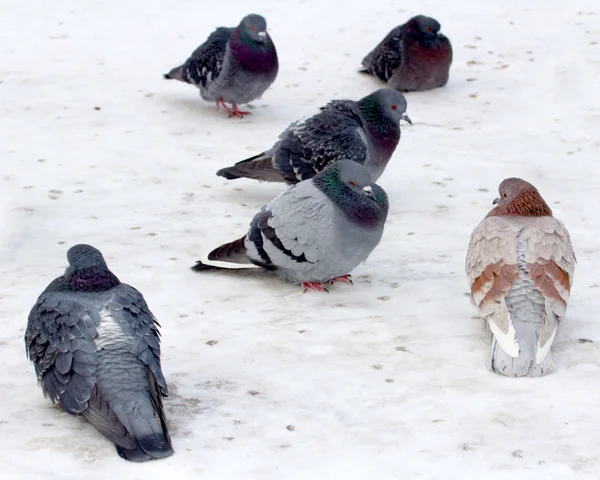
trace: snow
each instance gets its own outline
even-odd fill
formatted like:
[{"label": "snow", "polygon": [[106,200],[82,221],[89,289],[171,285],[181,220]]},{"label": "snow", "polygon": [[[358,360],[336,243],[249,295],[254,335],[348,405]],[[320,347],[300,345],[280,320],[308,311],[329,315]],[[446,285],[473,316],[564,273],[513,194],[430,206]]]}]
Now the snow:
[{"label": "snow", "polygon": [[[162,80],[162,74],[185,59],[215,26],[236,24],[250,9],[246,1],[222,1],[213,9],[198,1],[43,2],[33,1],[2,4],[1,29],[0,232],[0,462],[3,479],[53,477],[64,479],[127,478],[286,479],[597,479],[600,475],[600,356],[598,224],[600,93],[600,33],[597,0],[559,1],[343,1],[252,2],[252,10],[265,15],[280,55],[280,75],[246,119],[231,119],[200,99],[193,87]],[[436,17],[455,48],[449,86],[430,92],[408,94],[408,113],[415,126],[403,126],[402,140],[380,183],[389,193],[391,209],[383,240],[367,262],[354,271],[355,286],[337,285],[329,294],[309,293],[259,273],[195,274],[188,267],[214,247],[243,235],[253,214],[285,187],[242,180],[230,182],[215,176],[215,170],[268,148],[285,126],[334,98],[361,98],[381,84],[356,72],[364,55],[395,25],[420,12]],[[112,445],[85,423],[54,408],[42,395],[24,351],[23,337],[28,311],[43,288],[65,268],[67,247],[83,241],[100,248],[116,275],[142,291],[163,327],[163,368],[172,394],[164,401],[176,454],[166,460],[131,465],[118,457]],[[488,339],[468,299],[463,263],[470,232],[489,210],[500,180],[517,175],[534,183],[569,230],[579,259],[567,319],[561,326],[553,349],[557,372],[543,379],[507,379],[487,371]]]}]

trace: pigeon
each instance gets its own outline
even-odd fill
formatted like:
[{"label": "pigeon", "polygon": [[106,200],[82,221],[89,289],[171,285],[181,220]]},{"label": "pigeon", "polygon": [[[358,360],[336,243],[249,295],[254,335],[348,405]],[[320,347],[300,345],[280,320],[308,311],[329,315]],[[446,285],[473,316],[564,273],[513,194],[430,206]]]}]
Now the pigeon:
[{"label": "pigeon", "polygon": [[514,377],[528,376],[537,377],[551,373],[554,369],[551,353],[551,347],[557,331],[559,321],[564,317],[571,288],[576,260],[569,234],[564,225],[552,215],[552,211],[534,186],[520,178],[508,178],[499,185],[500,197],[493,201],[496,205],[472,233],[466,259],[466,271],[471,291],[471,297],[492,332],[492,342],[490,360],[490,370],[502,375]]},{"label": "pigeon", "polygon": [[168,457],[174,453],[168,431],[161,397],[167,395],[167,385],[161,369],[158,323],[150,311],[142,294],[132,287],[122,283],[109,269],[100,251],[91,246],[80,244],[69,249],[67,255],[69,265],[63,275],[53,280],[38,299],[29,315],[25,338],[26,350],[44,394],[68,413],[82,417],[114,444],[119,455],[126,460],[137,462]]},{"label": "pigeon", "polygon": [[450,66],[452,62],[452,47],[447,37],[440,33],[440,24],[433,18],[420,15],[412,18],[406,23],[395,28],[363,59],[362,64],[364,68],[361,72],[371,74],[387,83],[389,87],[402,91],[422,91],[444,86],[448,82]]},{"label": "pigeon", "polygon": [[[216,101],[217,109],[221,106],[232,116],[240,117],[252,113],[238,110],[237,105],[250,102],[262,96],[276,78],[278,71],[278,58],[274,43],[266,30],[266,21],[261,15],[251,14],[242,19],[241,23],[235,28],[219,27],[210,35],[206,41],[195,50],[187,61],[164,75],[164,79],[173,79],[192,84],[199,88],[201,97],[206,101]],[[225,102],[233,104],[230,109]]]},{"label": "pigeon", "polygon": [[383,88],[357,101],[345,100],[335,100],[330,102],[314,115],[291,124],[280,136],[278,141],[271,149],[238,163],[231,167],[219,170],[216,174],[227,179],[234,179],[244,177],[264,181],[294,184],[311,178],[341,157],[364,165],[370,173],[374,182],[380,177],[399,142],[401,133],[399,124],[401,119],[413,124],[406,114],[407,104],[403,95],[394,89]]},{"label": "pigeon", "polygon": [[[311,179],[295,184],[270,202],[253,218],[248,232],[244,237],[216,248],[208,256],[208,260],[236,264],[259,266],[288,282],[301,285],[303,291],[310,289],[327,292],[324,283],[331,284],[336,281],[351,283],[349,272],[365,261],[381,240],[389,206],[387,196],[383,189],[373,182],[367,170],[358,163],[347,160],[339,160]],[[192,269],[198,271],[216,268],[200,261]]]}]

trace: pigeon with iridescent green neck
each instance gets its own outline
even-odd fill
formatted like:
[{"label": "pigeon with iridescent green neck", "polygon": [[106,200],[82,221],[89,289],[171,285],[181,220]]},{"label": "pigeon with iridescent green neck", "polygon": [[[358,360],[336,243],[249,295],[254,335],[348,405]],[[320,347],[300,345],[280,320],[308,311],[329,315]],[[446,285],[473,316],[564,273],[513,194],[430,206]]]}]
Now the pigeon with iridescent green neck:
[{"label": "pigeon with iridescent green neck", "polygon": [[262,267],[289,282],[302,285],[303,289],[326,290],[323,285],[338,281],[350,283],[349,272],[365,261],[380,241],[388,212],[388,201],[386,193],[372,181],[368,171],[358,163],[346,160],[339,160],[313,178],[294,185],[266,205],[252,220],[248,233],[240,239],[217,248],[208,255],[208,262],[198,262],[192,269],[198,271],[224,267],[209,263],[216,262]]},{"label": "pigeon with iridescent green neck", "polygon": [[407,104],[403,94],[391,88],[383,88],[357,101],[345,100],[335,100],[330,102],[314,115],[291,124],[280,136],[278,142],[269,150],[237,163],[233,166],[219,170],[216,174],[227,179],[248,178],[261,181],[295,183],[311,178],[331,164],[340,159],[348,159],[365,166],[374,182],[380,177],[397,146],[401,137],[400,119],[412,123],[406,114]]},{"label": "pigeon with iridescent green neck", "polygon": [[[251,113],[238,110],[237,104],[247,103],[260,97],[274,81],[278,72],[278,58],[274,44],[266,30],[266,20],[260,15],[252,14],[245,17],[236,28],[220,27],[212,33],[204,43],[194,51],[189,59],[180,66],[172,69],[164,78],[177,80],[194,85],[199,88],[201,97],[208,101],[216,101],[217,107],[222,106],[233,116],[241,116]],[[232,108],[227,107],[225,102],[233,104]]]}]

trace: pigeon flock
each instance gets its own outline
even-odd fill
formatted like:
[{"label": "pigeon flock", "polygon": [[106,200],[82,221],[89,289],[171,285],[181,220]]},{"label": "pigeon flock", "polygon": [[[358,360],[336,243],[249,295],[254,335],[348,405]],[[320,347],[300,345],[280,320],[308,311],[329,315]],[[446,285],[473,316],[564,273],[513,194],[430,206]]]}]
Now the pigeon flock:
[{"label": "pigeon flock", "polygon": [[[246,235],[216,248],[191,268],[198,273],[227,268],[259,268],[303,289],[324,292],[336,282],[352,285],[350,272],[367,259],[381,240],[389,210],[388,196],[377,183],[401,140],[401,119],[411,124],[404,93],[443,87],[448,82],[453,50],[436,19],[420,15],[393,29],[363,60],[360,72],[371,74],[388,85],[358,100],[332,100],[310,117],[298,120],[285,129],[271,148],[216,173],[228,180],[243,178],[288,184],[289,188],[264,206],[251,220]],[[110,271],[100,251],[89,245],[76,245],[67,250],[68,268],[45,289],[30,312],[25,337],[26,350],[44,394],[68,413],[80,416],[114,444],[120,457],[137,462],[168,457],[173,454],[162,398],[167,395],[167,383],[161,371],[159,324],[139,291],[123,283]],[[546,375],[554,370],[551,348],[561,319],[565,316],[576,260],[568,232],[533,185],[517,177],[502,180],[494,207],[472,233],[466,259],[466,272],[472,300],[491,331],[490,370],[509,377]],[[238,107],[262,96],[278,76],[278,55],[262,15],[250,14],[235,28],[218,27],[186,61],[163,76],[197,86],[202,98],[224,108],[233,118],[249,114]]]}]

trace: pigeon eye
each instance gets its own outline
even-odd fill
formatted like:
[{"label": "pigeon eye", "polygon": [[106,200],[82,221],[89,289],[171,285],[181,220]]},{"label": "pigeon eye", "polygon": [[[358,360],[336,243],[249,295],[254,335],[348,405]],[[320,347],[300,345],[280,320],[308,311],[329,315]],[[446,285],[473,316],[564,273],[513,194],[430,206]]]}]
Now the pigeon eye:
[{"label": "pigeon eye", "polygon": [[397,106],[395,105],[393,105],[391,106],[392,110],[396,110],[397,108]]},{"label": "pigeon eye", "polygon": [[427,30],[428,32],[432,32],[432,28],[430,27],[428,27]]},{"label": "pigeon eye", "polygon": [[504,198],[507,198],[507,194],[505,192],[503,195]]},{"label": "pigeon eye", "polygon": [[357,185],[356,184],[354,181],[349,181],[349,185],[353,187]]},{"label": "pigeon eye", "polygon": [[253,31],[255,30],[255,27],[254,26],[250,26],[250,30]]}]

